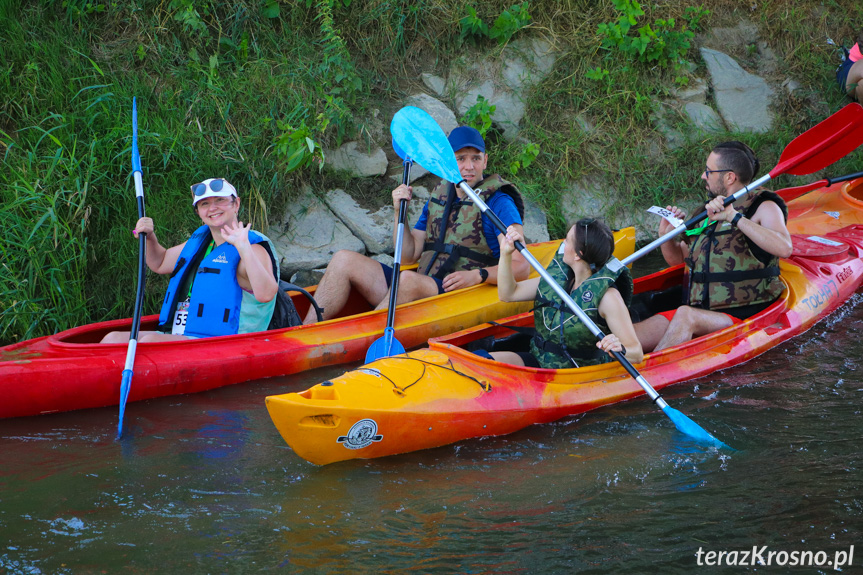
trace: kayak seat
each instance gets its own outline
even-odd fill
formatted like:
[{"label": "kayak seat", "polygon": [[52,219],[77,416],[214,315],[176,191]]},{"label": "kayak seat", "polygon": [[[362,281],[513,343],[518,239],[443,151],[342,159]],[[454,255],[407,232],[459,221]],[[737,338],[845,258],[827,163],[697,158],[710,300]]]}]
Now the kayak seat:
[{"label": "kayak seat", "polygon": [[302,321],[291,297],[286,292],[291,291],[295,291],[299,292],[309,299],[310,305],[314,307],[317,315],[318,321],[322,321],[322,311],[312,295],[304,289],[294,284],[281,280],[280,279],[278,292],[276,296],[276,303],[271,321],[267,330],[279,329],[301,325]]},{"label": "kayak seat", "polygon": [[682,304],[683,298],[683,292],[681,284],[662,290],[652,291],[635,294],[632,299],[629,309],[631,318],[633,323],[637,323],[661,312],[677,309]]},{"label": "kayak seat", "polygon": [[488,352],[499,351],[522,352],[529,351],[531,339],[535,330],[532,328],[528,328],[505,326],[516,332],[498,339],[493,336],[489,336],[472,341],[463,346],[464,349],[471,352],[483,351]]}]

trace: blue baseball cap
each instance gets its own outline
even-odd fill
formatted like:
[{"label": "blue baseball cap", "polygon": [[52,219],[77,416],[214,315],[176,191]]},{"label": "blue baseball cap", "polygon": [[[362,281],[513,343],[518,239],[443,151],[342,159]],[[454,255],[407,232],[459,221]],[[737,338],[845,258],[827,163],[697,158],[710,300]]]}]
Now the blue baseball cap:
[{"label": "blue baseball cap", "polygon": [[485,146],[484,141],[479,131],[474,128],[467,126],[461,126],[452,130],[448,138],[448,140],[454,152],[456,152],[464,148],[469,147],[475,148],[481,152],[485,153]]}]

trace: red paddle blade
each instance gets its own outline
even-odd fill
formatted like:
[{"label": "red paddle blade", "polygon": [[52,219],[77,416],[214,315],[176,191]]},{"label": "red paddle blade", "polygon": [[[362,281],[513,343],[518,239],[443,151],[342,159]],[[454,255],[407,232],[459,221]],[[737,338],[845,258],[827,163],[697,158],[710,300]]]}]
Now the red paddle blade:
[{"label": "red paddle blade", "polygon": [[808,192],[828,185],[828,181],[824,179],[809,184],[783,189],[776,192],[785,202],[788,202],[803,195]]},{"label": "red paddle blade", "polygon": [[770,171],[771,178],[786,173],[797,175],[811,174],[832,164],[863,144],[863,105],[851,103],[796,138],[785,148],[776,167]]}]

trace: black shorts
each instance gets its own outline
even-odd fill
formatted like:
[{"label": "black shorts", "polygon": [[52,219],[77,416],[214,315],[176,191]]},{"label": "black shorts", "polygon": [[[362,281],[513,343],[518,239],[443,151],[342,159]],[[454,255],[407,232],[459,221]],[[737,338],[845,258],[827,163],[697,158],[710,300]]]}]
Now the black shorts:
[{"label": "black shorts", "polygon": [[842,92],[848,94],[851,98],[856,101],[856,95],[853,90],[849,95],[847,91],[847,79],[849,71],[855,62],[852,62],[850,58],[846,57],[845,61],[842,64],[836,71],[836,80]]},{"label": "black shorts", "polygon": [[[391,288],[392,280],[394,270],[391,266],[381,263],[382,270],[385,276],[387,288]],[[446,292],[445,291],[442,284],[442,280],[432,276],[429,276],[436,282],[438,289],[438,294],[442,294]]]}]

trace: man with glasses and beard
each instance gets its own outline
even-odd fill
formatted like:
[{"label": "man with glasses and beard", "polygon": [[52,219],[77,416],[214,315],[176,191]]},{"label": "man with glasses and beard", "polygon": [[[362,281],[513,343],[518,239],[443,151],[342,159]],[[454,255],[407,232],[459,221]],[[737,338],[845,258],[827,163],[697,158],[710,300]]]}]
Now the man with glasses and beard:
[{"label": "man with glasses and beard", "polygon": [[[653,316],[634,326],[645,352],[661,350],[730,326],[765,309],[782,294],[784,285],[779,276],[779,260],[792,254],[791,236],[786,227],[787,209],[783,200],[773,192],[755,189],[733,203],[723,207],[724,199],[742,189],[752,181],[759,169],[759,163],[752,150],[742,142],[732,141],[717,145],[707,158],[705,170],[702,175],[708,195],[707,219],[702,227],[687,231],[682,238],[669,241],[661,246],[663,256],[669,266],[686,263],[686,278],[683,289],[683,305],[674,310]],[[676,227],[663,218],[659,226],[660,237]],[[675,205],[668,209],[679,219],[685,219],[685,213]]]},{"label": "man with glasses and beard", "polygon": [[[146,262],[151,271],[160,274],[172,274],[160,314],[158,331],[140,331],[138,342],[167,341],[262,331],[268,328],[275,307],[279,276],[278,256],[270,240],[238,220],[240,201],[235,187],[223,178],[212,178],[191,186],[193,206],[202,224],[185,243],[165,249],[155,236],[153,220],[147,217],[139,219],[133,232],[136,239],[139,233],[146,233]],[[101,343],[122,343],[128,341],[130,332],[110,332]]]}]

